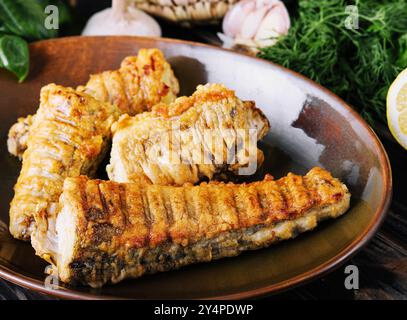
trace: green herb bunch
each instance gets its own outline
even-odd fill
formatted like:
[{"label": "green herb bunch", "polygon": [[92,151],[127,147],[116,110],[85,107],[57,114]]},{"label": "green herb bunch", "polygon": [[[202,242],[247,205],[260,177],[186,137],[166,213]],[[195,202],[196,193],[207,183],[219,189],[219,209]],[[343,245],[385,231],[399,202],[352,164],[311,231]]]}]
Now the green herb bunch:
[{"label": "green herb bunch", "polygon": [[47,16],[45,9],[47,5],[56,5],[59,10],[59,24],[65,24],[70,18],[67,6],[60,0],[0,0],[0,67],[9,70],[15,74],[21,83],[27,77],[29,69],[29,53],[27,41],[31,41],[45,39],[58,36],[58,30],[45,28],[44,22]]},{"label": "green herb bunch", "polygon": [[[296,71],[325,86],[343,98],[354,107],[373,125],[375,118],[385,122],[385,101],[388,88],[399,72],[407,67],[407,0],[358,0],[354,1],[338,0],[299,0],[297,17],[292,19],[292,26],[288,35],[283,37],[273,46],[262,49],[259,56],[277,63]],[[345,8],[349,5],[355,5],[358,11],[358,28],[347,28],[345,22],[350,14]]]}]

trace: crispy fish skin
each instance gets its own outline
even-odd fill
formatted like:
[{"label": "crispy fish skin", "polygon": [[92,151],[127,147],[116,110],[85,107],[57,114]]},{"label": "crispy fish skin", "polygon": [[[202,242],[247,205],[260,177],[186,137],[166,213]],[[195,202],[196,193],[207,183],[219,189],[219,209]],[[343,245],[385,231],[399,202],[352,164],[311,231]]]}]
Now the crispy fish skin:
[{"label": "crispy fish skin", "polygon": [[[240,169],[254,163],[260,165],[263,160],[263,154],[257,147],[257,141],[266,135],[270,127],[267,118],[251,101],[243,101],[236,97],[235,92],[219,84],[198,85],[197,90],[189,97],[180,97],[170,104],[159,104],[153,107],[152,112],[141,114],[131,117],[124,115],[112,126],[113,138],[110,163],[107,167],[109,179],[118,182],[132,182],[142,180],[155,184],[166,185],[181,185],[187,182],[196,183],[205,178],[211,179],[216,175],[227,173],[237,174]],[[236,157],[234,161],[230,161],[231,150],[235,150]],[[254,136],[254,142],[250,140],[250,135]]]},{"label": "crispy fish skin", "polygon": [[60,201],[61,210],[57,219],[58,248],[57,265],[58,274],[62,282],[100,287],[107,283],[116,283],[126,278],[136,278],[144,274],[170,270],[194,263],[205,262],[224,257],[235,256],[246,250],[253,250],[268,246],[276,242],[294,237],[299,233],[313,229],[322,219],[339,217],[349,209],[350,196],[347,187],[322,168],[313,168],[304,177],[290,174],[278,180],[268,176],[262,181],[247,184],[203,183],[197,186],[187,185],[181,187],[152,185],[141,183],[116,183],[111,181],[91,180],[84,176],[66,179]]},{"label": "crispy fish skin", "polygon": [[[155,48],[151,49],[140,49],[137,56],[131,56],[127,57],[123,60],[119,69],[111,71],[107,71],[92,75],[85,86],[79,86],[77,90],[88,94],[101,101],[110,103],[118,107],[122,114],[127,114],[134,115],[144,111],[148,111],[156,104],[160,102],[167,103],[174,101],[179,92],[179,85],[171,67],[160,50]],[[10,128],[8,138],[8,149],[10,153],[21,158],[27,146],[28,133],[34,117],[31,115],[25,118],[19,118],[17,123]]]},{"label": "crispy fish skin", "polygon": [[[28,240],[36,224],[38,235],[47,232],[50,223],[55,223],[56,206],[62,191],[64,178],[85,175],[90,175],[94,174],[100,161],[106,153],[111,136],[110,126],[119,116],[118,108],[110,104],[101,102],[86,94],[78,92],[70,88],[50,84],[42,88],[40,106],[31,127],[27,143],[28,147],[23,156],[22,167],[18,180],[14,188],[15,194],[10,206],[10,232],[15,238]],[[33,242],[34,248],[37,243]]]}]

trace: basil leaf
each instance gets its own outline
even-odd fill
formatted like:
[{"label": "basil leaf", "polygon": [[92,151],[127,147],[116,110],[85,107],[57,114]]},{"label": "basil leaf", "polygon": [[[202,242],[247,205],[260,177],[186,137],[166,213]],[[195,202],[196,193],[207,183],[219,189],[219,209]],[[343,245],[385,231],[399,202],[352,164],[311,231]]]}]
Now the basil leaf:
[{"label": "basil leaf", "polygon": [[0,66],[10,71],[15,74],[18,78],[19,82],[21,82],[27,77],[29,69],[29,51],[27,42],[23,39],[17,36],[5,35],[0,36]]},{"label": "basil leaf", "polygon": [[29,40],[36,40],[55,37],[59,33],[54,29],[46,29],[44,25],[45,19],[47,16],[44,11],[43,5],[39,2],[35,0],[0,0],[0,16],[4,27],[9,33],[21,36]]}]

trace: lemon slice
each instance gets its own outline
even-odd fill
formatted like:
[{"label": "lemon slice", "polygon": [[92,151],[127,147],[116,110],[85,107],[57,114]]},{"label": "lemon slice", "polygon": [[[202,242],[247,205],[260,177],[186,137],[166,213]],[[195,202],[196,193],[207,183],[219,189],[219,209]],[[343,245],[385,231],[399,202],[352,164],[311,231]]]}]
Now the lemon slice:
[{"label": "lemon slice", "polygon": [[388,91],[387,98],[387,119],[389,128],[392,134],[397,141],[407,150],[407,68],[401,72],[391,85]]}]

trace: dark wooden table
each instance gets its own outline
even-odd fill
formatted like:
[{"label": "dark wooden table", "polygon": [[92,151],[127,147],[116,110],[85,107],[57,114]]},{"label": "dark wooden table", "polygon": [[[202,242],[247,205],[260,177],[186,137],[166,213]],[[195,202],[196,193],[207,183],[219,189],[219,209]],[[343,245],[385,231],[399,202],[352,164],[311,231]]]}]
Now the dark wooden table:
[{"label": "dark wooden table", "polygon": [[[369,244],[344,265],[335,271],[320,279],[291,290],[266,298],[267,299],[392,299],[407,299],[407,196],[403,194],[407,187],[407,179],[403,179],[403,173],[407,173],[407,151],[397,144],[385,128],[375,128],[388,153],[392,165],[394,189],[392,205],[384,222],[379,231]],[[162,24],[165,36],[218,44],[215,27],[202,29],[187,30],[170,25]],[[0,279],[0,299],[51,299],[53,298],[20,287]],[[358,290],[346,290],[344,283],[346,275],[343,270],[348,264],[356,265],[359,270],[360,285]]]}]

